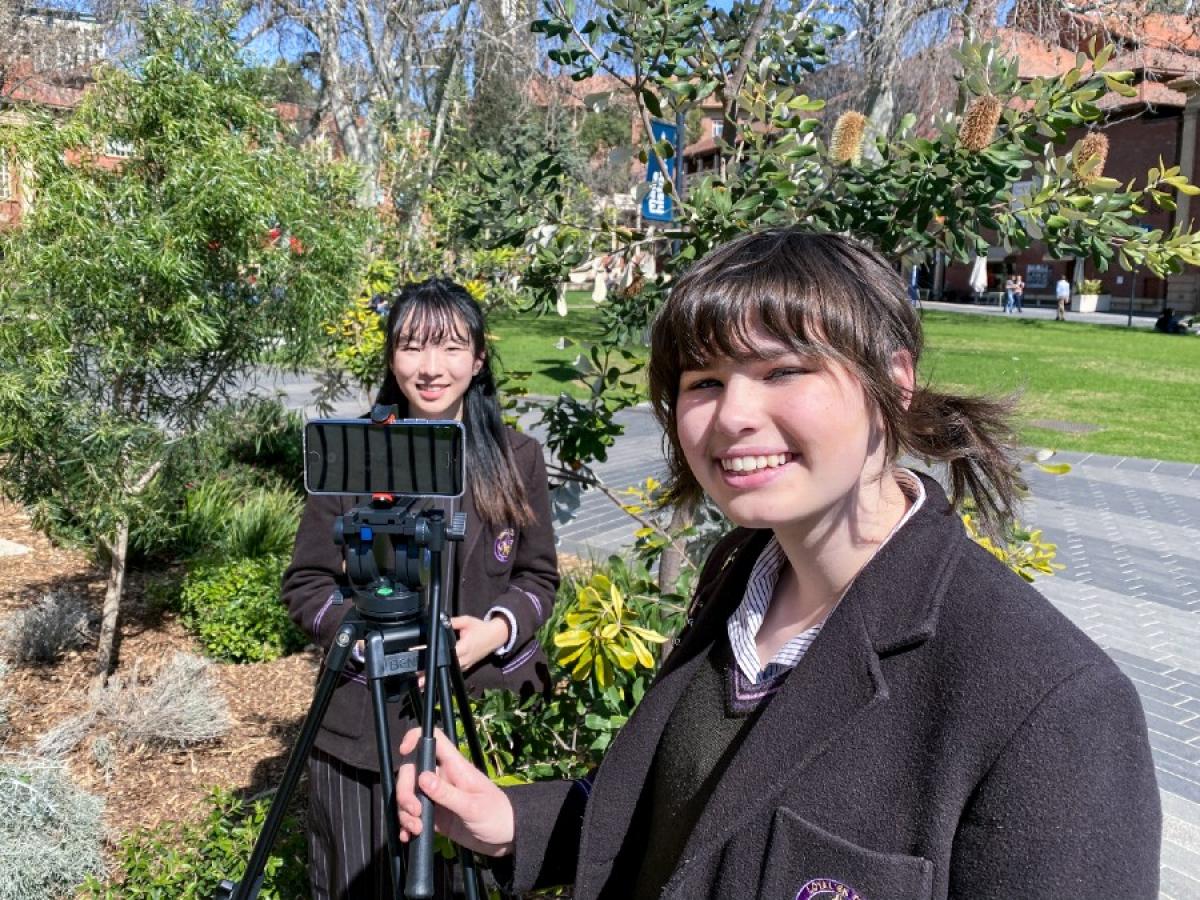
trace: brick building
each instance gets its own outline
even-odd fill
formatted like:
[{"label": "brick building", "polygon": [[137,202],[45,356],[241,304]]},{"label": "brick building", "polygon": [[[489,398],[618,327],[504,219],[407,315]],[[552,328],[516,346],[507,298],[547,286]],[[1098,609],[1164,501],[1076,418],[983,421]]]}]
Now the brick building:
[{"label": "brick building", "polygon": [[[25,7],[16,12],[0,50],[5,58],[0,59],[0,126],[18,126],[28,122],[31,109],[63,115],[77,106],[91,81],[91,70],[106,54],[103,24],[90,15],[47,8]],[[0,150],[0,227],[10,227],[19,223],[33,196],[20,161],[6,147]],[[98,150],[101,164],[118,165],[126,153],[126,149],[114,144]]]},{"label": "brick building", "polygon": [[[1164,15],[1088,16],[1063,13],[1052,29],[1023,17],[1032,15],[1019,3],[1006,27],[995,33],[1005,53],[1019,58],[1022,79],[1058,75],[1074,66],[1076,53],[1095,41],[1098,46],[1110,41],[1118,47],[1106,69],[1134,71],[1136,97],[1106,96],[1099,104],[1106,114],[1099,126],[1110,142],[1104,174],[1124,182],[1143,183],[1148,169],[1162,160],[1166,166],[1180,165],[1181,173],[1194,183],[1200,175],[1197,118],[1200,114],[1200,40],[1185,17]],[[990,290],[1001,290],[1007,273],[1019,274],[1026,280],[1026,302],[1053,304],[1054,284],[1063,273],[1077,288],[1085,278],[1101,281],[1100,309],[1156,314],[1165,305],[1185,314],[1200,311],[1200,271],[1193,269],[1162,279],[1147,271],[1125,272],[1115,265],[1103,274],[1083,260],[1054,258],[1036,241],[1028,250],[1008,256],[1001,247],[990,248],[987,259]],[[925,275],[932,294],[950,299],[970,298],[970,265],[952,265],[944,268],[931,266]],[[1179,194],[1176,212],[1152,209],[1137,221],[1146,228],[1170,230],[1177,223],[1190,224],[1200,211],[1192,198]],[[1066,149],[1082,136],[1082,131],[1068,135]],[[1120,12],[1121,3],[1109,8]]]}]

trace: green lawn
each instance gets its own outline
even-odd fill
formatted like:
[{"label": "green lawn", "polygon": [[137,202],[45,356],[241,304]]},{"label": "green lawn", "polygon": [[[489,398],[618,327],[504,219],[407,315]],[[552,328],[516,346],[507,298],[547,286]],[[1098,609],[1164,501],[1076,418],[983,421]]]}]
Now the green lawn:
[{"label": "green lawn", "polygon": [[[1000,318],[930,311],[924,314],[927,348],[920,374],[935,386],[964,392],[1017,392],[1020,396],[1018,423],[1024,442],[1031,446],[1200,462],[1200,338],[1168,336],[1146,330],[1016,318]],[[572,296],[569,316],[493,315],[489,324],[504,368],[534,372],[528,383],[531,394],[556,395],[563,389],[583,397],[583,386],[571,383],[579,345],[558,351],[553,344],[565,335],[586,346],[600,337],[599,315],[586,299]],[[1055,422],[1098,429],[1084,434],[1037,426],[1033,422]]]},{"label": "green lawn", "polygon": [[[492,313],[487,321],[500,369],[508,371],[528,371],[533,373],[525,383],[530,393],[535,395],[556,396],[564,390],[580,398],[589,395],[586,386],[574,380],[577,373],[573,365],[580,352],[598,341],[602,334],[599,311],[590,303],[590,293],[579,295],[573,291],[568,297],[568,314],[565,318],[553,313],[539,317],[531,313]],[[555,345],[564,336],[576,343],[560,350]]]},{"label": "green lawn", "polygon": [[[1028,445],[1109,454],[1200,462],[1200,338],[1162,335],[1149,330],[927,311],[924,316],[927,350],[920,373],[935,386],[975,392],[1015,391],[1020,393],[1019,422],[1023,439]],[[1048,420],[1098,428],[1091,433],[1071,433],[1030,424]]]}]

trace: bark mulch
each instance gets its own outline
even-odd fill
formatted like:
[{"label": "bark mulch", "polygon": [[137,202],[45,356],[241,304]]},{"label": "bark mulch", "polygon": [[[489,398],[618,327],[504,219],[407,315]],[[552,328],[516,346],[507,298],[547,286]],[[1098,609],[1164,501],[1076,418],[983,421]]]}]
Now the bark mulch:
[{"label": "bark mulch", "polygon": [[[250,798],[276,785],[310,701],[319,658],[313,649],[268,664],[216,665],[217,676],[234,722],[231,730],[219,740],[183,751],[118,746],[114,760],[102,767],[87,740],[68,756],[68,769],[83,788],[104,798],[111,846],[138,826],[202,819],[207,810],[203,801],[210,787],[221,786]],[[84,554],[55,546],[31,528],[28,518],[15,506],[0,502],[0,537],[31,548],[28,554],[0,557],[0,621],[51,591],[68,590],[85,597],[99,619],[106,577]],[[10,733],[0,746],[4,752],[29,751],[38,738],[57,724],[86,710],[94,667],[94,646],[68,654],[54,664],[11,668],[0,687],[9,698]],[[200,655],[199,647],[173,615],[144,601],[142,576],[135,574],[128,586],[122,617],[117,675],[149,677],[178,650]]]}]

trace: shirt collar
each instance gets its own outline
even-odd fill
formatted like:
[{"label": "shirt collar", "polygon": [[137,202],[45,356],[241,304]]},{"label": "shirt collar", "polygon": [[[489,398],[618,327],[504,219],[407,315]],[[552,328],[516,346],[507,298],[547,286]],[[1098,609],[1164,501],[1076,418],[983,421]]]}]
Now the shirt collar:
[{"label": "shirt collar", "polygon": [[[727,631],[730,645],[737,667],[751,683],[758,683],[796,665],[820,632],[825,620],[794,636],[763,667],[757,653],[756,639],[786,557],[776,537],[772,536],[759,554],[750,573],[741,603],[727,621]],[[876,555],[925,503],[926,495],[923,483],[912,471],[898,466],[893,473],[896,481],[909,503],[908,509],[876,549]]]}]

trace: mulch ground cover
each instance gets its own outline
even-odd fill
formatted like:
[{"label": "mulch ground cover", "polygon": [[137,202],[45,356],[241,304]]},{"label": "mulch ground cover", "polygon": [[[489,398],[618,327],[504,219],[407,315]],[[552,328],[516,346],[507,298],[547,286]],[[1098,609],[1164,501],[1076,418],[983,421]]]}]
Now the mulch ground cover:
[{"label": "mulch ground cover", "polygon": [[[210,787],[219,785],[250,798],[276,785],[310,701],[319,658],[313,649],[267,664],[215,666],[216,674],[234,723],[230,731],[218,741],[184,750],[118,746],[115,758],[101,767],[87,739],[66,758],[70,773],[84,789],[103,797],[111,851],[122,836],[143,825],[202,819],[207,811],[204,799]],[[70,591],[86,599],[98,622],[106,575],[82,553],[57,547],[31,528],[28,518],[16,507],[0,502],[0,537],[29,547],[30,553],[0,558],[0,619],[28,607],[49,591]],[[54,726],[86,710],[95,662],[92,646],[47,665],[12,667],[0,687],[9,696],[10,731],[1,749],[9,753],[30,752],[37,739]],[[117,676],[149,678],[179,650],[200,655],[198,647],[173,614],[156,609],[143,598],[143,578],[135,573],[129,584],[121,627]]]}]

